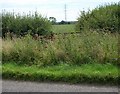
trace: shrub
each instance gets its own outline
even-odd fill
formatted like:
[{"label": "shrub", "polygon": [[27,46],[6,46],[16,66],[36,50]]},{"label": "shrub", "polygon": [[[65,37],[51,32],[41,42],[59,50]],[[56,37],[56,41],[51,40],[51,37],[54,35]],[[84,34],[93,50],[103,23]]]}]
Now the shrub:
[{"label": "shrub", "polygon": [[118,20],[118,19],[120,16],[120,11],[119,4],[115,3],[111,4],[109,4],[101,6],[100,6],[96,8],[91,11],[87,11],[89,12],[82,11],[78,19],[78,23],[77,24],[76,29],[80,30],[80,31],[85,29],[100,30],[105,31],[109,32],[107,31],[115,32],[120,32],[120,31],[118,31],[119,29],[120,24]]},{"label": "shrub", "polygon": [[15,34],[19,36],[22,35],[22,36],[27,34],[29,32],[32,34],[36,34],[36,33],[40,35],[46,35],[46,34],[50,33],[51,28],[51,24],[50,22],[47,18],[43,17],[36,12],[34,14],[30,14],[30,13],[26,15],[27,14],[22,15],[18,14],[17,15],[14,13],[3,11],[2,14],[2,32],[4,37],[5,37],[5,33],[9,32]]}]

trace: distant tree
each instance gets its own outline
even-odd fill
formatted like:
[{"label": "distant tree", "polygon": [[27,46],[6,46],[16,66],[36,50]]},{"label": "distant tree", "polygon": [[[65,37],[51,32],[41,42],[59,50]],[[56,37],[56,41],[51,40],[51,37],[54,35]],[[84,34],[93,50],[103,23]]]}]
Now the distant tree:
[{"label": "distant tree", "polygon": [[67,22],[67,24],[71,24],[71,22]]},{"label": "distant tree", "polygon": [[54,17],[49,17],[49,19],[52,23],[53,24],[57,23],[56,22],[56,18]]},{"label": "distant tree", "polygon": [[62,20],[59,24],[66,24],[66,22]]}]

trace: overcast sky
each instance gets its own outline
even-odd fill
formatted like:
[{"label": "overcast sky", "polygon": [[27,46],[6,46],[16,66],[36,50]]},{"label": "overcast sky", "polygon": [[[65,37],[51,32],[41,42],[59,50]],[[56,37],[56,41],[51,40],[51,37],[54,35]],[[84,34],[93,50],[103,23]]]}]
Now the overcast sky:
[{"label": "overcast sky", "polygon": [[72,21],[77,20],[77,18],[79,15],[80,11],[84,10],[87,11],[89,9],[93,9],[98,6],[101,5],[110,3],[114,2],[118,2],[120,0],[0,0],[0,10],[1,12],[4,8],[7,11],[13,11],[14,9],[14,12],[19,13],[24,13],[22,12],[28,13],[29,11],[33,12],[37,10],[38,12],[44,16],[50,17],[54,17],[58,20],[57,21],[65,20],[65,16],[64,7],[66,3],[67,15],[67,21]]}]

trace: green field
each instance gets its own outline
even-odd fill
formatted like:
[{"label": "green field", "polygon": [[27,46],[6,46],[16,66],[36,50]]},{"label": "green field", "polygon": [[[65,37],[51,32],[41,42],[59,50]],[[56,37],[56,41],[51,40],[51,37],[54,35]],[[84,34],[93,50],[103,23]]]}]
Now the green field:
[{"label": "green field", "polygon": [[54,33],[62,33],[71,32],[75,32],[76,31],[75,28],[75,24],[72,24],[68,25],[53,25],[52,30]]}]

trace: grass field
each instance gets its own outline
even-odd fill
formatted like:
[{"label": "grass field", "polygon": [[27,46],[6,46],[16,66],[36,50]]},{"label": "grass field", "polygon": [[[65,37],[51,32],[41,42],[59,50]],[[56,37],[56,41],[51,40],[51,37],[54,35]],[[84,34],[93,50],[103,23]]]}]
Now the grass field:
[{"label": "grass field", "polygon": [[64,33],[69,32],[67,33],[71,32],[75,32],[75,24],[72,24],[68,25],[53,25],[52,30],[54,33]]}]

